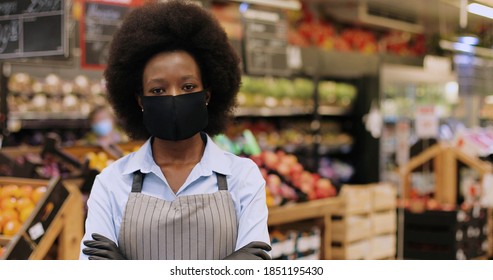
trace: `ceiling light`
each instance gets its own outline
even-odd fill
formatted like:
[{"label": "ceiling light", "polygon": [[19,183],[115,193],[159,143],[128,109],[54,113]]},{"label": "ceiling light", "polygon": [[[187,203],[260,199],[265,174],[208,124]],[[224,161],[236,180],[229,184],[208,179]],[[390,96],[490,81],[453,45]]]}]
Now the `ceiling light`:
[{"label": "ceiling light", "polygon": [[479,42],[479,40],[477,36],[470,34],[462,34],[456,38],[459,43],[470,45],[477,45]]},{"label": "ceiling light", "polygon": [[468,11],[471,13],[485,17],[493,19],[493,8],[483,5],[476,3],[472,3],[468,5]]}]

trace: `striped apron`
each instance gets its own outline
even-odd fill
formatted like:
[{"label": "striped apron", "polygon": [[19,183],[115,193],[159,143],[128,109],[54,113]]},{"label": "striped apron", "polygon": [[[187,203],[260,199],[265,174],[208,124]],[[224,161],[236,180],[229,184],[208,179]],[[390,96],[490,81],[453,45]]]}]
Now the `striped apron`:
[{"label": "striped apron", "polygon": [[211,194],[203,194],[177,197],[175,201],[168,201],[149,196],[141,193],[144,176],[140,171],[135,171],[133,180],[132,189],[127,202],[118,238],[119,246],[123,253],[128,259],[145,260],[167,260],[222,259],[234,252],[236,246],[237,232],[237,220],[233,202],[228,187],[225,175],[216,173],[219,191]]}]

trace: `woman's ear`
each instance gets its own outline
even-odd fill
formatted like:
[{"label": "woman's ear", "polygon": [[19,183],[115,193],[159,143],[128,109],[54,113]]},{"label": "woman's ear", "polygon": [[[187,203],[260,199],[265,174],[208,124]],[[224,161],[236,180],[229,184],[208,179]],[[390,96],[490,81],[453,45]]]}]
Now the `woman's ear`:
[{"label": "woman's ear", "polygon": [[142,103],[142,100],[141,95],[136,95],[137,103],[138,101],[139,107],[140,107],[142,112],[144,111]]},{"label": "woman's ear", "polygon": [[208,89],[206,92],[206,105],[208,105],[210,101],[211,95],[210,91]]}]

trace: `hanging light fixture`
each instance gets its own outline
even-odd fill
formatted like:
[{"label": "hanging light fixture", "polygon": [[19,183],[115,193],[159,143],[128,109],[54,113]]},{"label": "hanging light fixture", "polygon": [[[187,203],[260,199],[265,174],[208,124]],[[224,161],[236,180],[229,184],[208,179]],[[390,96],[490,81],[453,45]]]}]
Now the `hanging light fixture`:
[{"label": "hanging light fixture", "polygon": [[459,27],[459,35],[455,38],[458,43],[467,45],[474,46],[479,44],[479,38],[475,35],[470,33],[469,34],[467,30],[468,16],[468,0],[460,0],[460,6]]}]

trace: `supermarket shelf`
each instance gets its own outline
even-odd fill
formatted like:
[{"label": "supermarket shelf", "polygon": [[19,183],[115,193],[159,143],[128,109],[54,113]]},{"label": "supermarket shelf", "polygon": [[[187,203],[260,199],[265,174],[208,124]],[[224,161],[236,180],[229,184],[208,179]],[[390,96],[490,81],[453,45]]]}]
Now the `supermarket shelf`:
[{"label": "supermarket shelf", "polygon": [[87,114],[83,114],[79,112],[65,112],[61,113],[57,112],[26,112],[24,113],[13,113],[9,114],[9,130],[15,132],[21,129],[32,129],[55,128],[83,128],[88,126],[87,121]]},{"label": "supermarket shelf", "polygon": [[[308,115],[313,114],[313,108],[309,106],[304,107],[238,107],[234,115],[238,117],[249,116],[274,117]],[[345,107],[332,106],[325,105],[318,108],[318,114],[325,116],[344,116],[350,114],[350,109]]]},{"label": "supermarket shelf", "polygon": [[333,197],[334,198],[329,198],[305,202],[270,208],[269,211],[268,225],[277,225],[289,223],[309,219],[320,218],[331,213],[334,210],[340,207],[341,202],[339,198]]},{"label": "supermarket shelf", "polygon": [[351,110],[349,109],[351,108],[336,106],[324,105],[320,105],[322,106],[319,106],[318,111],[319,114],[325,116],[342,116],[349,115]]},{"label": "supermarket shelf", "polygon": [[274,116],[272,117],[283,116],[306,115],[310,114],[314,111],[309,107],[238,107],[234,115],[238,117],[247,116],[260,116],[267,117]]}]

